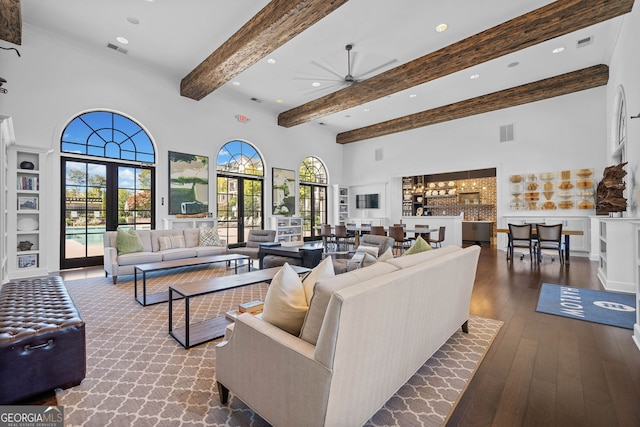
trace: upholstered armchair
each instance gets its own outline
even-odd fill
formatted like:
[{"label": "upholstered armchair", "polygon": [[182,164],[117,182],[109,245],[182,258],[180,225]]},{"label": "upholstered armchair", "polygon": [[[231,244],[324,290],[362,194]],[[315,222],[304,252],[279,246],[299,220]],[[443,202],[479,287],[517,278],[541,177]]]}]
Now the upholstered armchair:
[{"label": "upholstered armchair", "polygon": [[247,237],[247,241],[237,245],[229,245],[229,253],[232,253],[246,255],[254,259],[258,259],[258,255],[260,244],[275,241],[276,234],[276,230],[271,230],[251,229]]},{"label": "upholstered armchair", "polygon": [[[394,246],[394,239],[390,237],[369,234],[365,234],[360,237],[359,247],[362,246],[374,247],[378,249],[378,256],[382,254]],[[340,274],[349,271],[349,264],[355,252],[349,254],[348,258],[333,259],[334,270],[336,274]]]}]

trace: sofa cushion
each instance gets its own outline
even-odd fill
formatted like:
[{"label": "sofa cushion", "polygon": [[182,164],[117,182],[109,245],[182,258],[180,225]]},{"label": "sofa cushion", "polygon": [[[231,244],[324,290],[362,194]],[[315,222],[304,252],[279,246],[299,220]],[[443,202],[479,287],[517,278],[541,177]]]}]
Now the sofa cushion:
[{"label": "sofa cushion", "polygon": [[194,258],[198,255],[195,248],[177,248],[173,249],[169,249],[158,252],[160,253],[163,261],[169,261],[179,259]]},{"label": "sofa cushion", "polygon": [[335,292],[365,280],[390,273],[397,270],[398,268],[386,262],[382,263],[377,263],[369,267],[355,270],[326,279],[322,279],[316,282],[313,295],[300,335],[301,339],[314,345],[316,344],[331,295]]},{"label": "sofa cushion", "polygon": [[201,228],[199,234],[199,246],[222,246],[218,232],[216,229],[208,228]]},{"label": "sofa cushion", "polygon": [[123,266],[141,264],[159,262],[163,260],[161,253],[155,252],[148,252],[139,252],[120,255],[118,257],[118,265]]},{"label": "sofa cushion", "polygon": [[182,230],[183,232],[184,237],[185,241],[185,247],[189,248],[198,246],[199,244],[199,239],[200,229],[198,228],[186,228]]},{"label": "sofa cushion", "polygon": [[303,285],[300,277],[286,262],[277,273],[272,280],[265,297],[262,319],[267,322],[294,335],[298,335],[303,324],[305,315],[308,309]]},{"label": "sofa cushion", "polygon": [[451,245],[436,250],[432,250],[423,252],[409,256],[398,257],[390,260],[386,261],[386,263],[393,265],[401,269],[405,268],[436,258],[458,251],[463,249],[457,246]]},{"label": "sofa cushion", "polygon": [[313,294],[315,285],[317,281],[322,279],[329,278],[335,276],[333,264],[331,256],[327,256],[322,262],[312,269],[312,271],[304,278],[303,283],[307,305],[311,305],[310,304]]},{"label": "sofa cushion", "polygon": [[163,236],[158,238],[160,249],[160,251],[164,251],[170,249],[185,248],[185,241],[183,235],[175,236]]},{"label": "sofa cushion", "polygon": [[173,229],[169,230],[150,230],[150,238],[152,246],[152,251],[155,252],[161,250],[159,240],[160,237],[179,236],[184,237],[183,231],[180,229],[176,230]]},{"label": "sofa cushion", "polygon": [[201,257],[220,255],[228,254],[228,250],[226,246],[197,246],[193,248],[196,252],[196,256]]},{"label": "sofa cushion", "polygon": [[116,247],[118,254],[125,254],[138,252],[142,252],[144,248],[142,241],[134,229],[125,230],[118,228],[117,231],[116,243]]},{"label": "sofa cushion", "polygon": [[421,237],[423,236],[418,235],[411,247],[402,254],[402,256],[406,256],[411,255],[430,250],[433,248]]}]

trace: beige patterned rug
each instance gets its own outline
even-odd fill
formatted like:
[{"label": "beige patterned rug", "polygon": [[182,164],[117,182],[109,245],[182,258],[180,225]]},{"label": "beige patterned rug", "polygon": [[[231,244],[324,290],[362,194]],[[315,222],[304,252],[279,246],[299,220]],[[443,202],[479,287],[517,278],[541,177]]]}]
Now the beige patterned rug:
[{"label": "beige patterned rug", "polygon": [[[186,350],[168,334],[168,303],[143,307],[134,300],[132,276],[124,276],[113,286],[111,279],[102,277],[65,282],[86,323],[87,343],[87,375],[80,386],[56,392],[58,404],[64,406],[67,427],[79,426],[267,426],[266,422],[231,394],[228,406],[220,405],[215,383],[215,345],[221,339]],[[473,316],[470,320],[469,334],[457,333],[367,422],[368,426],[439,426],[443,425],[494,339],[503,322]],[[227,311],[242,302],[264,299],[267,285],[259,284],[194,299],[190,305],[192,321],[201,320]],[[148,279],[150,292],[166,289],[169,284],[231,274],[233,270],[218,266],[203,268],[186,268],[176,272],[154,274]],[[177,303],[178,308],[174,308],[174,326],[182,326],[184,319],[183,303]]]}]

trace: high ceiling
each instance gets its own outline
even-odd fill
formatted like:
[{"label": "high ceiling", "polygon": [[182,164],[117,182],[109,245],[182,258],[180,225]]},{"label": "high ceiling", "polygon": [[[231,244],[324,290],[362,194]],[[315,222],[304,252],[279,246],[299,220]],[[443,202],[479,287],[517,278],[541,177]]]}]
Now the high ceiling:
[{"label": "high ceiling", "polygon": [[[511,0],[349,0],[334,11],[287,42],[205,97],[229,96],[249,104],[260,100],[260,108],[272,114],[275,122],[280,114],[347,86],[342,81],[348,70],[346,44],[352,44],[351,57],[352,74],[356,80],[370,77],[416,59],[552,3],[548,0],[515,1]],[[32,29],[114,62],[120,62],[172,79],[179,94],[180,81],[268,4],[269,0],[21,0],[23,29]],[[600,64],[608,64],[623,17],[617,17],[470,67],[446,76],[311,121],[307,126],[323,126],[336,134],[514,87]],[[436,27],[444,22],[449,26],[445,32],[437,32]],[[126,50],[126,54],[107,47],[108,43]],[[130,40],[126,45],[116,40],[120,36]],[[30,40],[23,33],[22,44],[27,46]],[[450,57],[448,61],[459,62],[466,58]],[[564,51],[554,54],[552,50],[564,46]],[[581,48],[577,41],[589,39]],[[2,41],[1,46],[11,45]]]}]

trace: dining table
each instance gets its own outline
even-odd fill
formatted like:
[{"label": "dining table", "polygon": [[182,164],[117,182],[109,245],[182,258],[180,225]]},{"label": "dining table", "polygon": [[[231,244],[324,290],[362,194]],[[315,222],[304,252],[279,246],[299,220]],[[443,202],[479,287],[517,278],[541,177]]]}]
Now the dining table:
[{"label": "dining table", "polygon": [[[570,265],[570,236],[580,236],[584,235],[584,231],[580,230],[572,230],[563,228],[562,233],[564,237],[564,249],[565,265]],[[495,230],[498,233],[509,233],[509,228],[499,228]],[[534,236],[538,233],[534,226],[532,229],[532,233]]]}]

